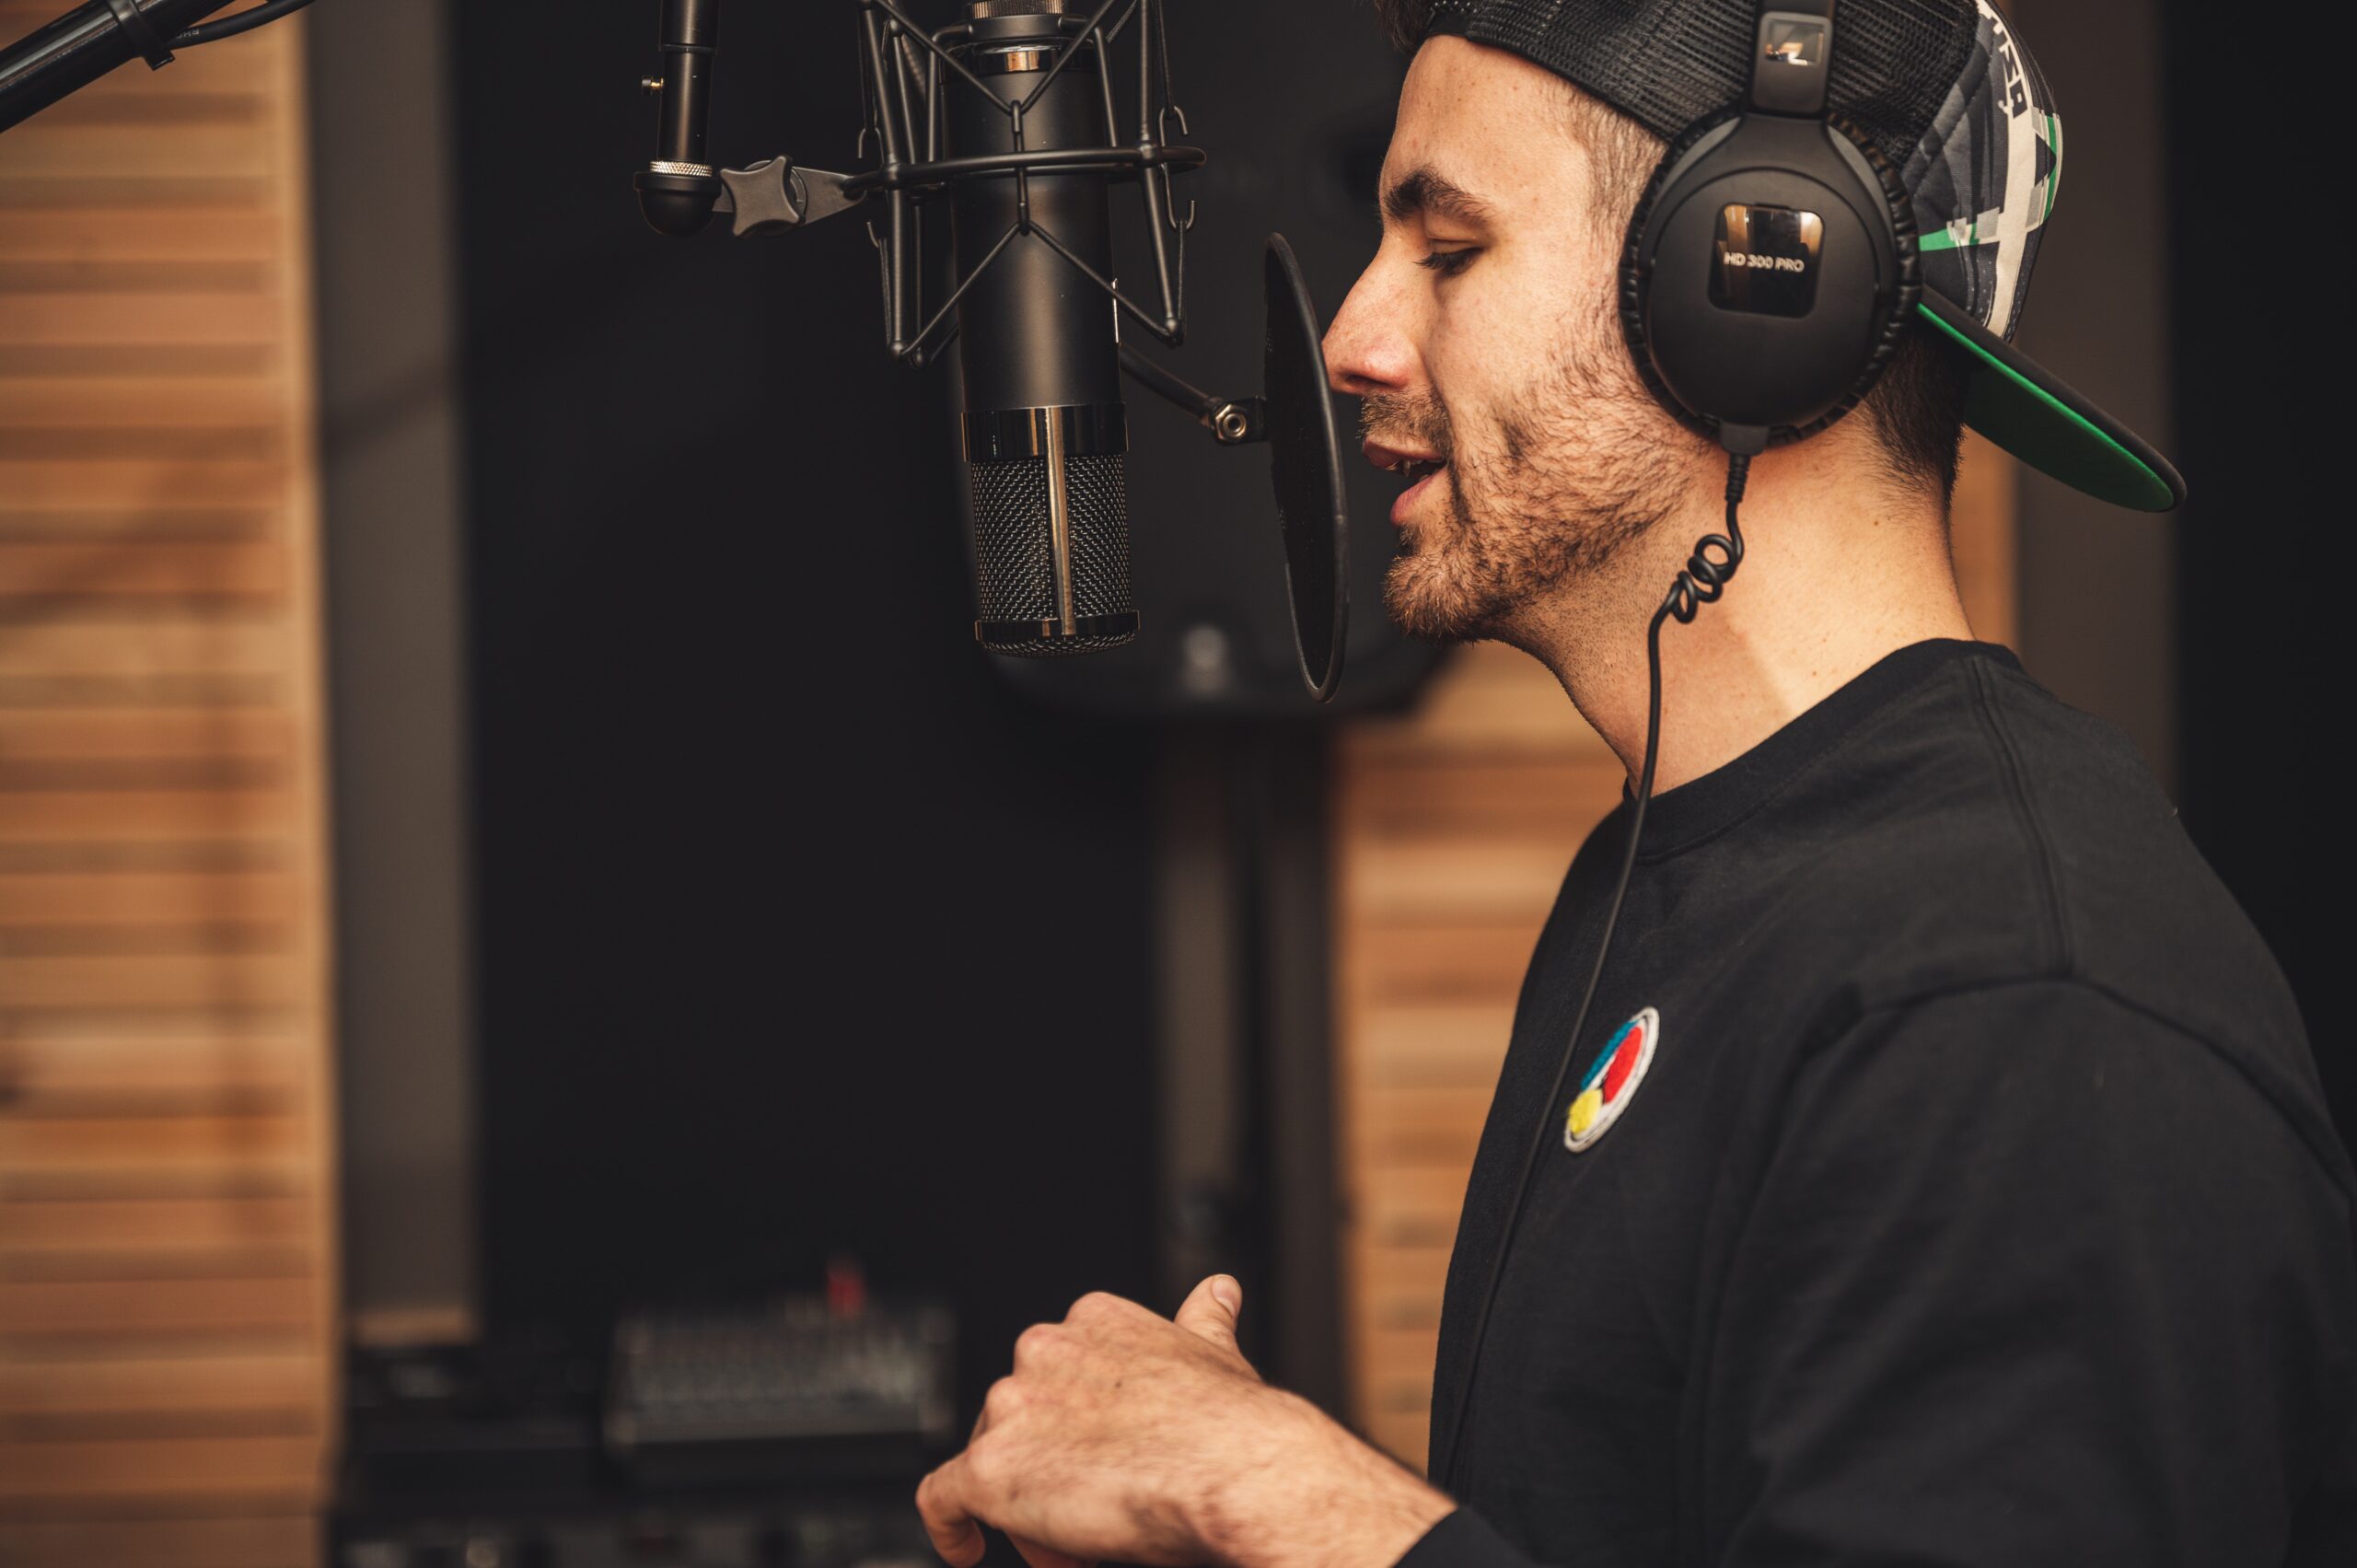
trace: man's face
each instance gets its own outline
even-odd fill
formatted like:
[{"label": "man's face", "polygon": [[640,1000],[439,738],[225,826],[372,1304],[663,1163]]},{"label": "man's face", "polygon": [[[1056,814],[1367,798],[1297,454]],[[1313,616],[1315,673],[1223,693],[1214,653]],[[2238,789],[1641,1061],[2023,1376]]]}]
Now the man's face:
[{"label": "man's face", "polygon": [[1409,71],[1382,176],[1380,245],[1324,341],[1333,387],[1362,398],[1367,457],[1412,481],[1392,512],[1401,548],[1386,584],[1387,609],[1410,634],[1441,641],[1526,637],[1534,603],[1604,561],[1675,506],[1687,483],[1691,443],[1642,387],[1621,340],[1614,308],[1626,207],[1606,151],[1582,145],[1566,83],[1518,57],[1444,36],[1422,46]]}]

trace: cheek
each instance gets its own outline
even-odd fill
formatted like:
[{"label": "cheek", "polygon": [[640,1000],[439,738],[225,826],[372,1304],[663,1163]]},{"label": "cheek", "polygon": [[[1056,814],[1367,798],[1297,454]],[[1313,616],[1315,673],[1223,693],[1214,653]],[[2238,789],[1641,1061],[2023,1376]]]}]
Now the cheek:
[{"label": "cheek", "polygon": [[1611,324],[1599,318],[1606,300],[1585,286],[1585,269],[1559,263],[1543,252],[1526,247],[1520,252],[1500,251],[1485,255],[1468,273],[1440,288],[1425,355],[1434,385],[1454,416],[1480,410],[1492,423],[1559,379],[1577,331],[1593,332]]}]

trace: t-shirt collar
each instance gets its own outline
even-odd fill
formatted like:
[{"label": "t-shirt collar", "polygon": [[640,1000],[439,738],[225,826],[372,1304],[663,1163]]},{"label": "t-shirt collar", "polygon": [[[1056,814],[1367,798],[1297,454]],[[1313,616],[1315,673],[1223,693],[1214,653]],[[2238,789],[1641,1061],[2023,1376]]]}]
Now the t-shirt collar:
[{"label": "t-shirt collar", "polygon": [[[1649,864],[1667,859],[1720,832],[1759,807],[1852,728],[1937,672],[1967,659],[1988,658],[2017,672],[2022,668],[2013,652],[1999,645],[1956,639],[1930,639],[1890,653],[1743,754],[1710,772],[1655,796],[1648,807],[1639,860]],[[1629,811],[1629,790],[1624,784],[1620,820]]]}]

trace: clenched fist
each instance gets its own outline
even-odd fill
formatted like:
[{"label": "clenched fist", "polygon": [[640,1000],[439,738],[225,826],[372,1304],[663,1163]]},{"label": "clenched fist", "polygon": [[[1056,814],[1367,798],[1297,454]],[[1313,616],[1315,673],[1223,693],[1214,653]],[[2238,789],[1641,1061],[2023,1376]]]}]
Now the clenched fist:
[{"label": "clenched fist", "polygon": [[917,1502],[936,1548],[955,1568],[973,1568],[983,1553],[982,1523],[1005,1530],[1035,1568],[1062,1568],[1108,1557],[1149,1565],[1329,1563],[1387,1568],[1452,1507],[1448,1500],[1346,1433],[1305,1400],[1266,1386],[1238,1351],[1235,1331],[1242,1294],[1236,1281],[1221,1274],[1201,1283],[1171,1320],[1110,1295],[1083,1296],[1060,1323],[1033,1326],[1016,1340],[1013,1374],[993,1385],[969,1447],[924,1480]]}]

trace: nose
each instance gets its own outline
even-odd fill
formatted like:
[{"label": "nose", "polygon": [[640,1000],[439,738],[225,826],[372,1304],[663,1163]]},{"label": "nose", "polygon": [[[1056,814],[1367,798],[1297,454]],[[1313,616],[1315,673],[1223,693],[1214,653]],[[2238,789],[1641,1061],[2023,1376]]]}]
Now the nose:
[{"label": "nose", "polygon": [[1399,287],[1379,252],[1357,280],[1325,335],[1323,348],[1332,390],[1358,397],[1399,390],[1412,384],[1417,373],[1417,357],[1406,330],[1406,313]]}]

